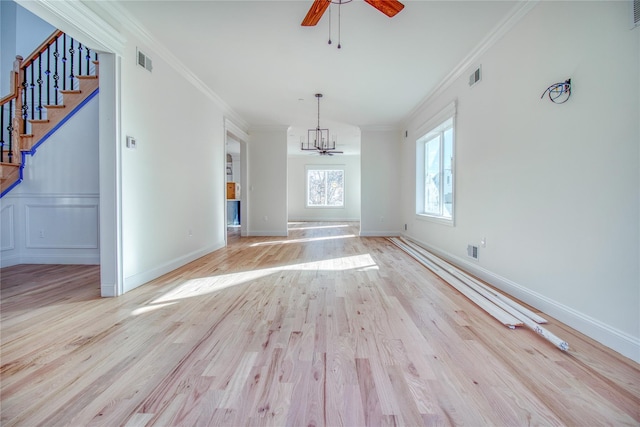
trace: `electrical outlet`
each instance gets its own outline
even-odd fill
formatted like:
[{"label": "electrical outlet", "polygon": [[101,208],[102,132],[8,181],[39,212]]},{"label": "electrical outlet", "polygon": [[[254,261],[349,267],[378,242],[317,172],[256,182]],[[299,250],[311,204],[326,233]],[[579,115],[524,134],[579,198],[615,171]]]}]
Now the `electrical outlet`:
[{"label": "electrical outlet", "polygon": [[41,239],[45,237],[45,233],[44,230],[41,229],[39,232],[39,238],[41,238]]},{"label": "electrical outlet", "polygon": [[265,215],[263,218],[263,220],[264,222],[268,222],[268,216]]},{"label": "electrical outlet", "polygon": [[482,237],[481,241],[480,242],[480,246],[484,248],[486,247],[486,237]]}]

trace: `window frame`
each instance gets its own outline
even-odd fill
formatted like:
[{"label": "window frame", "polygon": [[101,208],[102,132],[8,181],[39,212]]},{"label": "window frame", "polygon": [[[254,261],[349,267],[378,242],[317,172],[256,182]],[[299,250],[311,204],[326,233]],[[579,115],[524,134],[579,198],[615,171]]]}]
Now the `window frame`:
[{"label": "window frame", "polygon": [[[455,226],[455,205],[456,191],[455,187],[456,181],[455,177],[456,173],[455,161],[456,133],[456,100],[448,105],[420,126],[416,132],[419,136],[416,140],[416,182],[415,211],[417,219],[428,221],[451,226]],[[442,214],[442,210],[445,203],[441,200],[440,205],[441,214],[431,212],[427,212],[425,208],[426,178],[426,145],[435,138],[440,136],[441,140],[441,146],[439,163],[441,172],[443,169],[444,150],[442,146],[443,142],[443,133],[451,129],[451,196],[451,218]],[[441,198],[444,199],[444,191],[442,191]],[[442,190],[444,184],[440,187]]]},{"label": "window frame", "polygon": [[[314,164],[312,165],[305,165],[305,208],[310,209],[346,209],[346,170],[345,165],[322,165]],[[342,174],[342,204],[338,206],[324,205],[313,205],[309,204],[309,171],[340,171]]]}]

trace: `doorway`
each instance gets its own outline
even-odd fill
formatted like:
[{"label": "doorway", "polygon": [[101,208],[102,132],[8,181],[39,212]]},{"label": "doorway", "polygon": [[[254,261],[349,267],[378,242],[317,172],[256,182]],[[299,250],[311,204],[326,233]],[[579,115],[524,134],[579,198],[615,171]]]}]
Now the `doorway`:
[{"label": "doorway", "polygon": [[241,228],[242,220],[241,200],[242,198],[242,184],[241,175],[242,167],[240,158],[241,150],[241,143],[231,135],[227,134],[226,141],[226,165],[225,169],[226,197],[226,224],[228,237],[239,237]]},{"label": "doorway", "polygon": [[225,187],[224,191],[226,208],[225,213],[226,240],[229,241],[229,237],[238,237],[247,235],[248,225],[248,197],[245,185],[248,181],[247,153],[248,147],[248,134],[226,117],[225,119],[225,152],[224,179]]}]

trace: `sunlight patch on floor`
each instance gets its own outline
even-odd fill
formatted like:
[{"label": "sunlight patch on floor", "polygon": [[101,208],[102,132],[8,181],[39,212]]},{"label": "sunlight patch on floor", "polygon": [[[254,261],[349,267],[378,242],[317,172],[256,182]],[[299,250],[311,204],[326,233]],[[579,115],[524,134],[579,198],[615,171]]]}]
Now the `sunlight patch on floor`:
[{"label": "sunlight patch on floor", "polygon": [[241,272],[193,279],[188,280],[152,302],[151,304],[165,303],[188,298],[210,294],[224,289],[257,280],[264,277],[284,271],[344,271],[348,270],[367,271],[378,268],[377,264],[369,254],[357,255],[323,260]]},{"label": "sunlight patch on floor", "polygon": [[135,316],[143,314],[159,309],[176,304],[178,302],[170,302],[166,303],[153,303],[150,305],[142,307],[136,309],[131,312],[131,315]]},{"label": "sunlight patch on floor", "polygon": [[[350,226],[349,224],[336,224],[334,225],[310,226],[289,227],[288,230],[302,230],[323,229],[344,228],[346,228]],[[302,223],[289,223],[290,226],[293,225],[304,224]]]},{"label": "sunlight patch on floor", "polygon": [[300,243],[304,243],[318,241],[322,241],[336,239],[353,238],[357,236],[350,234],[348,235],[332,236],[328,236],[307,238],[297,239],[283,240],[263,242],[255,243],[251,245],[252,247],[263,246],[279,245],[283,244]]}]

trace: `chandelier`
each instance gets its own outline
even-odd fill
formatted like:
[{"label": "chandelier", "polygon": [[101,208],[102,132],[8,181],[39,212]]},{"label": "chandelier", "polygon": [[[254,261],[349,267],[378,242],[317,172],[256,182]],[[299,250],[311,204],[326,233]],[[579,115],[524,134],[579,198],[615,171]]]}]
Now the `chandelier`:
[{"label": "chandelier", "polygon": [[327,153],[328,150],[335,150],[336,146],[335,135],[330,141],[329,134],[329,129],[324,129],[320,127],[320,99],[324,96],[320,93],[316,93],[315,96],[318,100],[317,127],[314,129],[309,129],[306,144],[301,136],[301,150],[306,151],[318,151],[321,153]]}]

